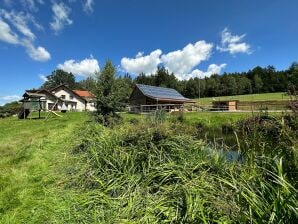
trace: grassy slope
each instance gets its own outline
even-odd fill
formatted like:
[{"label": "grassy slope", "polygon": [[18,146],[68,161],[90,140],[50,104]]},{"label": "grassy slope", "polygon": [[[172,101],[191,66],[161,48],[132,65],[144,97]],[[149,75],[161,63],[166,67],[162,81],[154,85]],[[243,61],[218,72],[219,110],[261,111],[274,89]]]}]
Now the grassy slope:
[{"label": "grassy slope", "polygon": [[66,192],[60,185],[65,179],[65,174],[62,170],[69,159],[65,156],[68,149],[73,145],[74,139],[73,131],[83,124],[87,117],[85,113],[68,113],[63,115],[63,118],[53,118],[47,121],[41,120],[18,120],[15,118],[0,120],[0,152],[1,156],[0,163],[0,223],[51,223],[60,221],[63,219],[67,221],[69,204],[72,200],[72,191]]},{"label": "grassy slope", "polygon": [[254,94],[242,95],[228,96],[212,97],[197,99],[197,101],[201,102],[199,103],[205,105],[207,104],[211,104],[213,100],[213,99],[220,100],[229,100],[234,99],[232,100],[249,101],[257,101],[276,100],[288,100],[289,98],[289,96],[282,92],[278,92],[280,93],[272,93]]}]

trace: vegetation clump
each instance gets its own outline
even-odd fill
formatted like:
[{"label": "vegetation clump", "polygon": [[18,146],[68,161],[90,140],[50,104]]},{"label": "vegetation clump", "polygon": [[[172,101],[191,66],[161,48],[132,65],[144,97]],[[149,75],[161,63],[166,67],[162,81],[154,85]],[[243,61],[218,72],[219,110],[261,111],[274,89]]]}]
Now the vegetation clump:
[{"label": "vegetation clump", "polygon": [[84,150],[77,152],[84,164],[80,177],[74,178],[73,182],[84,186],[88,200],[84,200],[81,205],[85,215],[80,221],[85,222],[115,223],[119,222],[144,223],[295,223],[298,219],[297,201],[298,193],[286,176],[283,167],[285,161],[281,158],[257,157],[263,163],[253,164],[247,161],[239,162],[228,161],[223,154],[185,131],[179,122],[175,123],[164,122],[153,125],[145,121],[140,121],[136,124],[123,124],[112,129],[101,127],[93,123],[86,129],[82,139]]},{"label": "vegetation clump", "polygon": [[117,124],[121,119],[121,118],[116,112],[121,110],[123,106],[122,101],[123,103],[123,98],[125,94],[123,96],[122,92],[125,86],[121,85],[122,83],[120,79],[117,80],[115,76],[116,70],[115,66],[113,65],[111,61],[108,61],[103,69],[100,74],[97,74],[96,80],[95,91],[94,91],[96,98],[96,109],[97,109],[94,113],[95,120],[99,122],[105,126],[113,126]]},{"label": "vegetation clump", "polygon": [[3,106],[0,106],[0,118],[11,117],[9,116],[15,115],[19,113],[21,109],[21,104],[18,102],[10,102],[12,103],[8,103]]}]

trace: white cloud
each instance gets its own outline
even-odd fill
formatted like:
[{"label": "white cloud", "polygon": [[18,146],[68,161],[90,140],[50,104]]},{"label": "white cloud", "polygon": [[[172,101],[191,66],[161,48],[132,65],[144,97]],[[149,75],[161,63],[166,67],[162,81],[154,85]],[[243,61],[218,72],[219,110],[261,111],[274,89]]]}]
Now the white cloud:
[{"label": "white cloud", "polygon": [[19,100],[21,97],[17,95],[8,95],[10,96],[6,96],[2,97],[2,100],[9,101]]},{"label": "white cloud", "polygon": [[221,45],[216,47],[217,49],[218,50],[222,52],[228,52],[233,55],[237,54],[238,53],[243,53],[250,54],[252,53],[251,48],[251,46],[245,42],[243,42],[244,37],[245,39],[246,34],[238,35],[232,35],[228,28],[226,28],[222,31],[221,36]]},{"label": "white cloud", "polygon": [[44,0],[2,0],[5,6],[10,7],[11,7],[17,4],[22,6],[27,11],[32,11],[36,12],[38,11],[38,7],[39,5],[43,5],[45,3]]},{"label": "white cloud", "polygon": [[144,56],[144,52],[138,52],[135,58],[129,58],[125,57],[121,59],[121,65],[123,69],[127,72],[135,74],[145,73],[147,75],[155,73],[158,65],[162,63],[169,71],[174,73],[178,77],[176,78],[184,79],[189,76],[194,67],[198,65],[203,61],[208,59],[211,56],[213,45],[212,43],[206,43],[204,40],[196,42],[195,44],[189,44],[183,48],[183,49],[167,53],[162,55],[162,51],[158,49],[152,52],[148,55]]},{"label": "white cloud", "polygon": [[55,2],[52,6],[53,16],[53,20],[50,24],[51,27],[56,33],[63,29],[65,25],[70,25],[74,22],[69,18],[69,14],[71,13],[71,9],[63,3],[62,2],[58,4],[56,3]]},{"label": "white cloud", "polygon": [[210,64],[208,67],[207,71],[205,71],[205,72],[198,69],[193,70],[190,74],[179,76],[181,77],[177,77],[181,80],[188,80],[188,79],[197,77],[198,78],[202,78],[209,77],[214,74],[221,74],[222,68],[223,70],[226,66],[225,62],[224,64],[216,65],[218,64]]},{"label": "white cloud", "polygon": [[9,96],[5,96],[1,98],[3,100],[8,102],[13,101],[19,100],[22,98],[20,96],[16,95],[7,95]]},{"label": "white cloud", "polygon": [[10,27],[7,23],[2,20],[1,21],[1,16],[0,19],[0,40],[10,44],[19,44],[19,42],[18,35],[13,32],[12,31]]},{"label": "white cloud", "polygon": [[[30,22],[38,28],[39,25],[35,22],[34,18],[32,15],[21,12],[17,13],[13,11],[9,12],[0,9],[0,40],[10,44],[20,45],[25,47],[27,53],[33,60],[40,61],[48,61],[51,57],[50,53],[43,47],[40,46],[36,47],[34,45],[34,41],[36,37],[29,27],[28,23]],[[9,22],[18,32],[21,35],[19,36],[16,32],[11,29],[10,25],[2,20],[1,16]]]},{"label": "white cloud", "polygon": [[15,95],[10,95],[6,96],[0,97],[0,106],[2,106],[6,104],[7,103],[20,100],[21,98],[21,96]]},{"label": "white cloud", "polygon": [[31,15],[29,14],[26,15],[22,12],[17,13],[13,11],[9,12],[8,12],[5,10],[1,10],[0,12],[0,16],[1,15],[12,24],[13,24],[20,33],[26,37],[31,39],[34,40],[35,38],[35,36],[28,26],[28,22],[33,20]]},{"label": "white cloud", "polygon": [[160,55],[161,57],[162,51],[158,49],[148,54],[150,55],[143,56],[143,52],[139,52],[136,56],[136,58],[129,58],[125,57],[121,59],[121,65],[123,69],[127,72],[134,74],[139,74],[143,72],[144,73],[148,75],[153,73],[156,71],[157,67],[161,62]]},{"label": "white cloud", "polygon": [[100,71],[100,67],[99,66],[98,61],[91,56],[90,58],[87,58],[81,61],[76,61],[72,59],[70,60],[65,61],[64,64],[59,64],[57,67],[67,72],[70,72],[76,75],[81,75],[79,76],[87,77],[92,75],[96,72],[98,72]]},{"label": "white cloud", "polygon": [[136,58],[141,57],[144,55],[144,52],[139,52],[136,54]]},{"label": "white cloud", "polygon": [[48,81],[48,79],[45,75],[41,74],[39,74],[39,78],[44,82]]},{"label": "white cloud", "polygon": [[38,11],[38,6],[36,5],[40,4],[44,4],[44,1],[42,0],[22,0],[22,3],[25,8],[27,8],[32,11]]},{"label": "white cloud", "polygon": [[49,52],[43,47],[39,46],[37,47],[33,46],[31,42],[25,41],[23,44],[25,47],[28,54],[33,60],[42,62],[47,61],[52,58]]},{"label": "white cloud", "polygon": [[174,51],[164,55],[162,55],[161,59],[165,66],[169,71],[174,73],[176,75],[181,76],[185,74],[188,74],[192,69],[203,61],[207,60],[211,56],[213,45],[212,43],[207,43],[203,40],[197,42],[193,45],[194,44],[189,44],[186,46],[181,50]]},{"label": "white cloud", "polygon": [[86,13],[92,13],[93,12],[93,8],[94,2],[93,0],[85,0],[85,2],[83,4],[83,8]]}]

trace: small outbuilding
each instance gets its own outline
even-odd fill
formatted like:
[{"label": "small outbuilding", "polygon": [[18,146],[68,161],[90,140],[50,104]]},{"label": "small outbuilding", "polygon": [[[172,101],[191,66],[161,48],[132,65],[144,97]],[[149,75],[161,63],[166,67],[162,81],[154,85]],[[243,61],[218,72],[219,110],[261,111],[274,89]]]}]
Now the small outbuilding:
[{"label": "small outbuilding", "polygon": [[170,88],[159,87],[147,85],[140,84],[136,84],[132,93],[129,99],[130,107],[130,112],[148,112],[153,111],[157,109],[163,109],[167,111],[172,111],[179,110],[183,109],[184,103],[196,103],[196,101],[187,98],[181,95],[177,90]]},{"label": "small outbuilding", "polygon": [[212,110],[215,111],[236,111],[238,108],[238,100],[221,100],[217,101],[213,101],[212,104]]},{"label": "small outbuilding", "polygon": [[31,111],[38,111],[39,113],[39,119],[40,117],[40,113],[42,109],[42,104],[44,100],[43,100],[45,96],[44,94],[39,93],[25,92],[23,95],[23,99],[19,101],[23,103],[23,105],[22,109],[18,115],[19,119],[26,119]]}]

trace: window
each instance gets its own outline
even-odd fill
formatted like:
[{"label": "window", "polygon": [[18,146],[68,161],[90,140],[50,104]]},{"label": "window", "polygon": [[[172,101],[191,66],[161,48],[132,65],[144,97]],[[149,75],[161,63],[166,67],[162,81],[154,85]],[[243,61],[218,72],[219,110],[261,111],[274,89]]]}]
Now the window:
[{"label": "window", "polygon": [[67,97],[65,95],[61,95],[61,99],[65,99]]},{"label": "window", "polygon": [[71,94],[70,97],[71,100],[74,98]]}]

